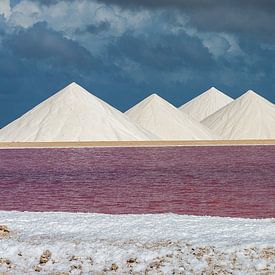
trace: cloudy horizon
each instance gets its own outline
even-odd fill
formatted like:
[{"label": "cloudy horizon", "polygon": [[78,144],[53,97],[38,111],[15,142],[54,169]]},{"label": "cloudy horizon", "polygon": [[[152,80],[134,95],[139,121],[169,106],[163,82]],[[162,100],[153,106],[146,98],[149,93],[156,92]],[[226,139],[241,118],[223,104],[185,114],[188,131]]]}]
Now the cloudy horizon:
[{"label": "cloudy horizon", "polygon": [[181,0],[96,0],[46,0],[42,1],[26,0],[1,0],[0,5],[0,127],[13,120],[69,83],[74,81],[120,110],[124,111],[151,93],[155,92],[177,106],[191,99],[210,87],[214,86],[234,98],[251,89],[275,103],[275,85],[273,80],[275,73],[275,34],[274,30],[275,20],[275,2],[270,0],[230,1],[205,0],[201,1]]}]

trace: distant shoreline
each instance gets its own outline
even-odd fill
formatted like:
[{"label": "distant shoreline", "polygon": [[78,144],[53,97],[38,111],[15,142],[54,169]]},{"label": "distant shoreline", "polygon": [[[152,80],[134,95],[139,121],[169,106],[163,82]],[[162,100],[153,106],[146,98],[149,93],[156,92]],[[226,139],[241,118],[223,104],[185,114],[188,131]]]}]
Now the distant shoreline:
[{"label": "distant shoreline", "polygon": [[275,139],[268,140],[230,140],[194,141],[97,141],[63,142],[0,142],[0,149],[31,148],[74,148],[97,147],[152,147],[175,146],[212,146],[251,145],[275,145]]}]

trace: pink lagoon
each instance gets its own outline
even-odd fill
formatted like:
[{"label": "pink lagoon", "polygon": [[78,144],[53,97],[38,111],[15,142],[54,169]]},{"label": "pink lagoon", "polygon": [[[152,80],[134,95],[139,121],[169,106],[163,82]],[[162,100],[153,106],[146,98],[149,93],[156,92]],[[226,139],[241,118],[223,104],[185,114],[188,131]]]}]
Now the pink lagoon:
[{"label": "pink lagoon", "polygon": [[88,212],[112,214],[132,214],[169,213],[235,217],[263,218],[274,217],[275,209],[275,146],[179,146],[177,147],[153,147],[73,148],[7,149],[0,149],[0,210]]}]

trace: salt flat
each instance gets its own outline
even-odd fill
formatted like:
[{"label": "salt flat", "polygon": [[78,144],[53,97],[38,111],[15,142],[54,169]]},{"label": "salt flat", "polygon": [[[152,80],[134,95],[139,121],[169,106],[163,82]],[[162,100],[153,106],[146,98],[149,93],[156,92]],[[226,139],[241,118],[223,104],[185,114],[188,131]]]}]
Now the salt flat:
[{"label": "salt flat", "polygon": [[[77,274],[92,272],[103,272],[103,274],[112,274],[115,270],[120,274],[131,274],[135,272],[139,274],[172,274],[172,272],[182,272],[189,274],[205,272],[228,273],[237,272],[241,273],[270,272],[275,271],[275,221],[270,219],[255,220],[251,219],[187,216],[183,216],[171,214],[151,215],[120,215],[56,213],[7,212],[1,211],[0,216],[1,224],[7,225],[10,230],[9,236],[0,238],[0,272],[9,272],[9,274],[28,273],[37,269],[44,273],[57,272],[71,272]],[[40,263],[42,253],[48,250],[51,254],[46,263]]]}]

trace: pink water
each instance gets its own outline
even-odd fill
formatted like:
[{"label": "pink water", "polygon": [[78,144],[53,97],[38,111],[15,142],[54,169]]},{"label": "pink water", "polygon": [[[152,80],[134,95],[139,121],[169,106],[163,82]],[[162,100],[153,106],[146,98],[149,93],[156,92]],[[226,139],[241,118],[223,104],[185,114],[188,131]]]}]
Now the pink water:
[{"label": "pink water", "polygon": [[157,213],[170,212],[182,214],[209,215],[244,217],[275,217],[275,146],[213,146],[209,147],[177,147],[123,148],[33,149],[0,149],[0,210],[41,211],[72,211],[110,213],[114,214],[125,213]]}]

